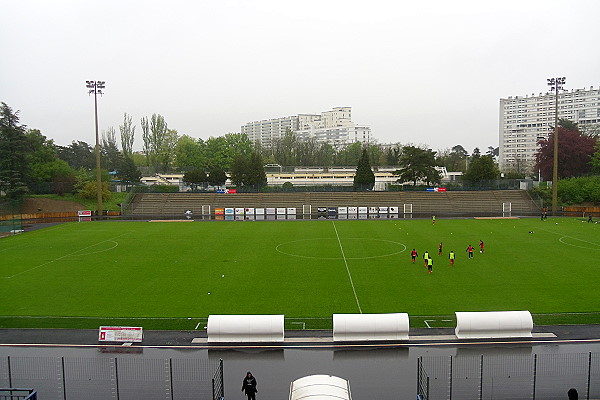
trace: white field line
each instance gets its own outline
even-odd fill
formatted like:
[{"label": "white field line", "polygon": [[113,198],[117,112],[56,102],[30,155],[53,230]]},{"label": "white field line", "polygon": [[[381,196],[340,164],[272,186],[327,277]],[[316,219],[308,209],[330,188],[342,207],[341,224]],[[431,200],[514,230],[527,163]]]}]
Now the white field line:
[{"label": "white field line", "polygon": [[338,232],[334,222],[332,221],[333,225],[343,258],[352,288],[354,295],[360,314],[362,314],[362,310],[360,305],[352,278],[344,252]]},{"label": "white field line", "polygon": [[[8,316],[4,315],[0,317],[0,318],[13,319],[71,319],[94,320],[101,320],[105,319],[112,320],[188,320],[192,317],[184,318],[186,317],[110,317],[102,316],[104,317],[82,316],[33,316],[29,315],[19,316]],[[192,318],[198,320],[204,320],[208,321],[208,318]]]},{"label": "white field line", "polygon": [[[600,246],[600,244],[598,243],[591,242],[586,240],[577,238],[572,236],[566,235],[565,235],[562,233],[555,232],[542,228],[540,228],[540,230],[562,236],[560,239],[559,237],[559,241],[561,241],[561,239],[566,237],[569,238],[583,242],[596,246]],[[570,244],[562,242],[561,243],[568,245]]]},{"label": "white field line", "polygon": [[10,276],[4,278],[12,278],[34,270],[63,259],[95,246],[102,243],[112,241],[114,240],[131,232],[127,232],[122,234],[106,240],[101,241],[68,254],[49,261],[39,265]]}]

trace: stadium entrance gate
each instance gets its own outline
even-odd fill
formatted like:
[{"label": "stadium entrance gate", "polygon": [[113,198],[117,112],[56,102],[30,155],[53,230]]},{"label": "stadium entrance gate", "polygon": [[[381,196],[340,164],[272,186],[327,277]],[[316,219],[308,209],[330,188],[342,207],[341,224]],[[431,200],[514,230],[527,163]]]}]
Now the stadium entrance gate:
[{"label": "stadium entrance gate", "polygon": [[512,208],[512,203],[510,202],[504,202],[503,201],[502,206],[503,217],[506,217],[511,216]]}]

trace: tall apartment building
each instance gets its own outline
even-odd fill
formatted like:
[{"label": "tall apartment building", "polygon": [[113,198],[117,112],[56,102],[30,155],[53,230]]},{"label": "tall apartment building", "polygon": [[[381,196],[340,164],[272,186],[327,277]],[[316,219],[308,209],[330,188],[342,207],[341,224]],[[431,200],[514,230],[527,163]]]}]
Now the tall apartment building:
[{"label": "tall apartment building", "polygon": [[320,114],[299,114],[294,116],[251,122],[241,126],[241,133],[245,133],[252,142],[257,142],[266,147],[270,147],[276,139],[282,138],[288,128],[296,133],[297,137],[301,139],[313,138],[318,142],[327,142],[338,148],[354,142],[368,142],[370,138],[370,127],[356,124],[351,121],[351,107],[336,107],[329,111],[325,111]]},{"label": "tall apartment building", "polygon": [[[499,116],[499,166],[501,171],[516,170],[520,172],[531,172],[535,164],[535,156],[539,147],[538,140],[547,139],[554,128],[555,114],[555,98],[554,93],[539,94],[539,95],[509,97],[505,99],[500,99]],[[592,86],[589,90],[579,89],[559,93],[558,100],[558,117],[566,119],[578,124],[583,129],[592,124],[600,124],[600,91]]]}]

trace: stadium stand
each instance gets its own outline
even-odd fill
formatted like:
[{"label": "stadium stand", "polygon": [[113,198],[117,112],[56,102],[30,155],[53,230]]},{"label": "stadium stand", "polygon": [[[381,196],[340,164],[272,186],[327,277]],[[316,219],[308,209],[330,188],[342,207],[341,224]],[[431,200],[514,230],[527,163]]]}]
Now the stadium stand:
[{"label": "stadium stand", "polygon": [[301,213],[304,206],[311,206],[314,213],[320,207],[334,207],[359,206],[368,207],[397,206],[402,214],[405,204],[410,205],[414,214],[424,215],[428,214],[442,216],[487,216],[502,215],[504,210],[510,210],[513,215],[537,215],[541,209],[524,190],[498,190],[494,191],[403,192],[302,192],[280,193],[240,193],[228,194],[206,193],[138,193],[123,211],[124,215],[181,216],[186,210],[190,210],[196,215],[200,214],[204,206],[210,206],[211,210],[217,207],[294,207]]}]

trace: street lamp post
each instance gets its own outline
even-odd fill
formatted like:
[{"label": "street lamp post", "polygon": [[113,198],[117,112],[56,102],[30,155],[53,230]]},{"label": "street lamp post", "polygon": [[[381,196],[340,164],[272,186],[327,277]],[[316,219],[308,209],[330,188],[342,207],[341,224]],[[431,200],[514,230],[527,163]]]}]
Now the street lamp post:
[{"label": "street lamp post", "polygon": [[89,89],[88,94],[94,94],[95,123],[95,140],[96,172],[97,200],[97,215],[101,216],[103,211],[102,198],[102,183],[101,178],[100,155],[99,135],[98,126],[98,117],[97,96],[98,94],[102,95],[105,87],[105,81],[86,81],[86,87]]},{"label": "street lamp post", "polygon": [[548,84],[551,88],[550,90],[555,92],[555,112],[554,135],[553,165],[552,199],[552,211],[553,215],[557,215],[558,181],[558,98],[559,90],[562,90],[566,79],[565,77],[560,77],[556,78],[551,78],[547,79]]}]

